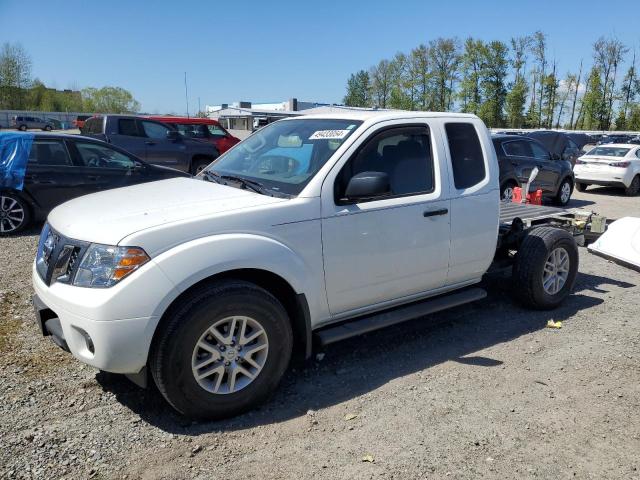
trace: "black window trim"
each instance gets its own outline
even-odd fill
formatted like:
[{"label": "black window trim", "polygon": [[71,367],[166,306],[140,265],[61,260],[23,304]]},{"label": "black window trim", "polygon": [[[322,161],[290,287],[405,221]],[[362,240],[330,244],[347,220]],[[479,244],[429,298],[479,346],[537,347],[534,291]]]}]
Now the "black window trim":
[{"label": "black window trim", "polygon": [[[435,192],[437,179],[435,172],[435,163],[432,130],[428,123],[409,123],[411,124],[393,125],[389,125],[381,128],[373,132],[366,138],[362,142],[350,156],[346,162],[341,166],[334,180],[334,204],[337,206],[351,205],[381,201],[392,199],[418,196],[429,194]],[[429,141],[429,145],[431,157],[431,171],[433,179],[433,185],[430,190],[396,195],[389,195],[368,200],[354,201],[340,199],[336,184],[343,170],[366,147],[369,142],[374,140],[378,136],[391,130],[405,130],[412,128],[420,128],[426,131]]]}]

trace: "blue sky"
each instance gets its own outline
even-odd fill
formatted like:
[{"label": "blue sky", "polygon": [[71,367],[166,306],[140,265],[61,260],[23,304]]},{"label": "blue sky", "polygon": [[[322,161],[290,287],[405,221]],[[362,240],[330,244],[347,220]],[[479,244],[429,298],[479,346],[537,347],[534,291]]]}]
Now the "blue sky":
[{"label": "blue sky", "polygon": [[34,75],[49,85],[61,88],[113,85],[129,89],[140,102],[144,111],[185,113],[184,72],[188,75],[190,111],[196,111],[199,96],[202,105],[241,100],[278,101],[294,97],[304,101],[338,102],[342,99],[349,74],[401,51],[405,52],[421,43],[440,36],[474,37],[507,41],[510,37],[542,30],[549,35],[549,55],[558,61],[559,71],[577,70],[581,57],[590,64],[592,43],[601,35],[614,36],[640,52],[640,29],[637,22],[638,0],[526,1],[441,1],[361,0],[323,1],[173,1],[78,1],[0,0],[0,42],[19,41],[32,56]]}]

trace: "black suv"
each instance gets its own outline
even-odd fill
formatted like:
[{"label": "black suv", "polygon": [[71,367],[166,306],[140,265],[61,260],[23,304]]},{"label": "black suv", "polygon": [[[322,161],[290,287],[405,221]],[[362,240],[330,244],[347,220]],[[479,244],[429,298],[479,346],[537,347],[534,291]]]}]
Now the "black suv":
[{"label": "black suv", "polygon": [[556,154],[552,154],[537,140],[525,136],[503,135],[496,135],[492,137],[500,168],[500,183],[501,199],[510,200],[513,193],[513,187],[519,186],[524,187],[528,181],[533,169],[537,167],[539,171],[531,186],[531,190],[541,189],[544,197],[561,206],[568,204],[575,184],[571,162]]},{"label": "black suv", "polygon": [[167,124],[141,117],[117,115],[99,115],[87,119],[82,130],[82,134],[103,140],[118,146],[140,157],[149,163],[170,167],[194,174],[198,173],[218,157],[219,152],[213,145],[207,142],[182,136],[177,130]]},{"label": "black suv", "polygon": [[[191,175],[172,169],[150,165],[121,149],[100,141],[76,135],[50,134],[35,134],[30,150],[19,155],[29,156],[26,171],[20,182],[24,186],[0,187],[0,236],[16,233],[28,226],[32,221],[43,219],[56,206],[75,197],[108,189],[175,177],[187,177]],[[5,149],[6,154],[11,154],[13,149]],[[0,147],[2,144],[2,133],[0,133]],[[0,158],[0,166],[4,159]]]}]

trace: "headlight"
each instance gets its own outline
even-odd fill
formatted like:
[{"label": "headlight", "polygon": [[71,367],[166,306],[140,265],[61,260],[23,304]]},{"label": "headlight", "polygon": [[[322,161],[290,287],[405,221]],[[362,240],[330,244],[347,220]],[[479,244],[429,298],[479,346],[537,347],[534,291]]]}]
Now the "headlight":
[{"label": "headlight", "polygon": [[149,261],[149,257],[143,249],[136,247],[122,247],[94,244],[92,244],[87,250],[83,257],[73,280],[73,285],[83,287],[106,288],[112,286],[137,269]]}]

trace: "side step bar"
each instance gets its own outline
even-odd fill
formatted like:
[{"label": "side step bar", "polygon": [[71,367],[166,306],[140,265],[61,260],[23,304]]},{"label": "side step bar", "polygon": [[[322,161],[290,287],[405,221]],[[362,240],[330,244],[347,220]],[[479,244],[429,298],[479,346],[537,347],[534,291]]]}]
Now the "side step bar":
[{"label": "side step bar", "polygon": [[349,320],[336,326],[330,326],[320,330],[315,333],[320,345],[323,346],[372,331],[447,309],[482,299],[487,296],[486,291],[480,288],[472,288],[467,290],[451,293],[425,300],[418,303],[414,303],[353,320]]}]

